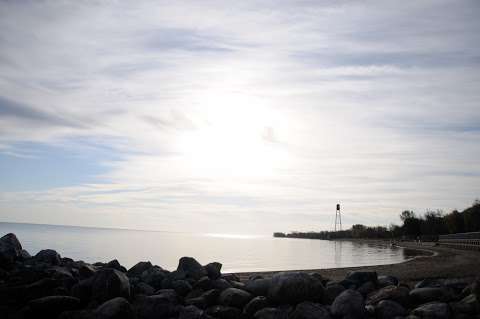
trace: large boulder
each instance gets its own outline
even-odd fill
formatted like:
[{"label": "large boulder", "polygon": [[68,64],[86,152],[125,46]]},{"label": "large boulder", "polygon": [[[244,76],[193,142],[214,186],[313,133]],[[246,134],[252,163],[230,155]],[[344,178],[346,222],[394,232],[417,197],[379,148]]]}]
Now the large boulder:
[{"label": "large boulder", "polygon": [[268,299],[275,303],[282,304],[296,304],[303,301],[319,301],[323,298],[324,288],[320,280],[305,273],[299,272],[286,272],[275,274],[272,278],[270,286],[268,290]]},{"label": "large boulder", "polygon": [[328,304],[332,304],[336,297],[340,295],[345,289],[342,285],[338,284],[333,284],[331,285],[327,285],[324,292],[323,303]]},{"label": "large boulder", "polygon": [[193,305],[188,305],[190,306],[183,307],[181,308],[178,319],[199,319],[203,318],[203,310],[200,309]]},{"label": "large boulder", "polygon": [[192,287],[188,281],[184,280],[177,280],[172,282],[172,288],[176,291],[178,295],[182,296],[186,296],[191,290],[192,292]]},{"label": "large boulder", "polygon": [[134,310],[138,319],[157,319],[170,318],[177,317],[179,313],[180,307],[177,299],[174,292],[165,292],[150,296],[140,296],[135,299],[134,305]]},{"label": "large boulder", "polygon": [[156,289],[166,288],[162,286],[162,284],[166,276],[166,275],[163,269],[157,266],[152,266],[154,267],[147,268],[140,276],[141,280]]},{"label": "large boulder", "polygon": [[398,303],[394,301],[388,300],[383,300],[379,302],[375,308],[375,312],[378,319],[388,319],[392,318],[405,316],[407,313],[406,309],[401,305]]},{"label": "large boulder", "polygon": [[46,249],[39,251],[34,257],[35,261],[40,262],[41,262],[53,265],[59,265],[61,262],[61,258],[59,254],[54,250],[50,249]]},{"label": "large boulder", "polygon": [[130,304],[125,298],[117,297],[107,301],[99,306],[95,311],[95,313],[98,319],[134,319],[135,317],[132,306]]},{"label": "large boulder", "polygon": [[345,280],[349,281],[354,282],[357,286],[358,287],[367,282],[371,282],[375,284],[377,284],[378,280],[377,272],[373,271],[352,271],[346,276]]},{"label": "large boulder", "polygon": [[328,309],[324,306],[320,304],[307,301],[301,303],[297,305],[295,309],[289,317],[289,319],[330,319],[331,317]]},{"label": "large boulder", "polygon": [[123,273],[114,269],[110,268],[98,270],[92,279],[92,299],[99,303],[103,303],[103,302],[116,297],[123,297],[127,299],[130,297],[130,285],[128,277]]},{"label": "large boulder", "polygon": [[144,271],[148,270],[149,268],[153,267],[150,261],[144,262],[146,261],[141,261],[136,264],[127,271],[127,275],[130,277],[140,277]]},{"label": "large boulder", "polygon": [[455,303],[452,303],[451,306],[453,310],[456,314],[464,314],[473,315],[479,313],[480,313],[480,303],[478,297],[474,294],[470,294],[464,298],[460,301]]},{"label": "large boulder", "polygon": [[203,276],[207,276],[207,272],[203,266],[197,261],[194,258],[190,257],[182,257],[179,261],[179,266],[178,264],[177,270],[185,273],[187,277],[197,280],[203,277]]},{"label": "large boulder", "polygon": [[399,282],[398,278],[388,275],[380,275],[382,276],[378,276],[378,286],[382,288],[384,287],[393,285],[394,286],[398,286]]},{"label": "large boulder", "polygon": [[245,284],[245,289],[251,293],[256,296],[266,296],[270,287],[271,281],[271,279],[263,278],[259,278],[257,279],[249,279]]},{"label": "large boulder", "polygon": [[288,319],[289,317],[289,313],[288,309],[282,308],[274,308],[268,307],[260,310],[255,313],[254,316],[255,319]]},{"label": "large boulder", "polygon": [[352,289],[347,289],[338,296],[334,301],[331,306],[331,313],[335,316],[341,317],[356,318],[365,318],[365,308],[363,296],[358,292]]},{"label": "large boulder", "polygon": [[21,244],[17,238],[13,233],[10,233],[0,238],[0,268],[9,269],[15,260],[21,256],[22,248]]},{"label": "large boulder", "polygon": [[209,278],[212,279],[216,279],[220,278],[221,274],[221,272],[222,264],[218,262],[213,262],[208,264],[204,267],[206,271]]},{"label": "large boulder", "polygon": [[366,300],[366,304],[374,305],[383,300],[391,300],[395,301],[399,303],[405,307],[409,307],[409,290],[407,287],[399,286],[400,287],[394,286],[389,286],[382,288],[373,293],[369,294]]},{"label": "large boulder", "polygon": [[238,308],[242,308],[251,300],[253,296],[249,293],[246,291],[235,288],[228,288],[221,293],[219,299],[220,304],[224,305],[225,306],[229,306]]},{"label": "large boulder", "polygon": [[107,268],[112,268],[119,271],[126,273],[127,271],[119,262],[117,259],[115,259],[110,261],[104,266]]},{"label": "large boulder", "polygon": [[39,299],[35,299],[29,302],[29,307],[31,311],[31,315],[27,317],[36,318],[55,318],[61,313],[65,311],[75,310],[80,308],[80,300],[77,298],[69,296],[47,296]]},{"label": "large boulder", "polygon": [[416,288],[410,291],[409,295],[411,300],[416,304],[421,304],[434,301],[440,301],[445,302],[450,301],[453,297],[451,291],[446,288],[432,288],[426,287],[424,288]]},{"label": "large boulder", "polygon": [[432,303],[428,303],[420,306],[413,310],[412,314],[420,317],[423,318],[447,319],[450,318],[451,312],[449,307],[447,303],[433,302]]},{"label": "large boulder", "polygon": [[257,296],[248,302],[245,306],[243,310],[243,312],[247,317],[251,317],[258,311],[264,308],[268,307],[268,302],[266,297],[264,296]]},{"label": "large boulder", "polygon": [[215,305],[217,306],[213,306],[206,309],[205,313],[207,316],[216,318],[221,319],[242,319],[242,313],[238,308],[220,305]]}]

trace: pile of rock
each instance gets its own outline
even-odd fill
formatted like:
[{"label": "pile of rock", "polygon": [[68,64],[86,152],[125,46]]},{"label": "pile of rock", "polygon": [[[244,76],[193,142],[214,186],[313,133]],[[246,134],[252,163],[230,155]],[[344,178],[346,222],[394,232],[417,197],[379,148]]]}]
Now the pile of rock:
[{"label": "pile of rock", "polygon": [[377,276],[376,272],[359,271],[351,272],[343,281],[331,281],[316,273],[292,272],[278,273],[269,278],[255,276],[242,283],[234,274],[221,274],[221,264],[216,262],[203,266],[190,256],[181,258],[176,271],[168,271],[148,262],[140,262],[127,270],[116,260],[105,263],[90,264],[62,257],[53,250],[43,250],[32,257],[22,247],[14,234],[8,234],[0,239],[0,318],[98,318],[152,319],[156,318],[205,319],[312,319],[335,318],[479,318],[480,283],[476,281],[472,283],[461,279],[427,279],[420,282],[412,289],[391,276]]}]

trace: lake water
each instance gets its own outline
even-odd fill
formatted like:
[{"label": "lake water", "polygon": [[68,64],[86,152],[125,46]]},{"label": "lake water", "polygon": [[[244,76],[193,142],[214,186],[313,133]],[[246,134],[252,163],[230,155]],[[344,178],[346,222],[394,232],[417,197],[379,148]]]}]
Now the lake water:
[{"label": "lake water", "polygon": [[25,249],[33,255],[42,249],[53,248],[63,256],[92,263],[98,261],[105,262],[116,259],[127,268],[139,261],[148,260],[168,270],[176,269],[180,256],[192,256],[203,264],[217,260],[223,264],[222,272],[316,269],[398,263],[412,257],[411,251],[400,248],[392,248],[386,244],[362,243],[350,241],[334,241],[280,238],[274,238],[270,236],[238,236],[165,232],[64,226],[5,223],[0,223],[0,237],[10,232],[15,233]]}]

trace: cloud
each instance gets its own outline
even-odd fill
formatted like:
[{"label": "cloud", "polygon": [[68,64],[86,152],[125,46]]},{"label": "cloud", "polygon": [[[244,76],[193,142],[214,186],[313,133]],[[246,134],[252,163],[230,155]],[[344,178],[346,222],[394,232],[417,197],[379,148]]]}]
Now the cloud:
[{"label": "cloud", "polygon": [[[332,225],[331,210],[339,200],[346,207],[345,223],[386,224],[397,220],[398,213],[407,207],[421,212],[427,208],[463,208],[478,196],[479,152],[478,107],[480,100],[480,63],[479,6],[474,2],[444,0],[404,3],[400,7],[396,1],[312,1],[174,2],[101,3],[9,2],[0,3],[0,97],[0,153],[6,156],[29,156],[36,145],[51,145],[53,150],[46,158],[67,158],[64,153],[81,154],[87,149],[100,149],[114,156],[94,155],[85,159],[105,167],[86,182],[72,177],[65,187],[46,186],[2,193],[0,218],[8,220],[60,223],[76,219],[77,223],[163,229],[196,228],[211,230],[220,227],[236,232],[267,232],[278,230],[328,228]],[[0,161],[0,171],[8,168]],[[3,190],[12,186],[4,181]]]}]

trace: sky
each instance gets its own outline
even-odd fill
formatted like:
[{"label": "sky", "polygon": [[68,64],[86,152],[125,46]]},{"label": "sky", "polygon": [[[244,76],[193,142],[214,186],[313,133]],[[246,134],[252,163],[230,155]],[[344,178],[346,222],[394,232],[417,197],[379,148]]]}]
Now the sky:
[{"label": "sky", "polygon": [[399,214],[406,209],[422,214],[429,209],[465,209],[480,195],[480,4],[477,0],[367,1],[278,1],[0,1],[0,221],[214,233],[269,234],[274,231],[330,230],[334,225],[336,203],[341,203],[344,228],[353,224],[382,225],[399,222]]}]

